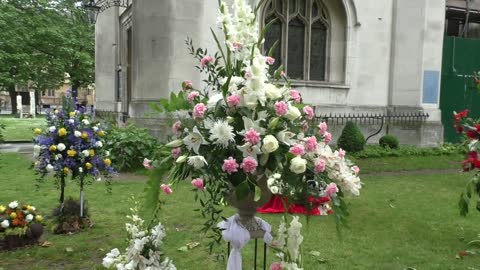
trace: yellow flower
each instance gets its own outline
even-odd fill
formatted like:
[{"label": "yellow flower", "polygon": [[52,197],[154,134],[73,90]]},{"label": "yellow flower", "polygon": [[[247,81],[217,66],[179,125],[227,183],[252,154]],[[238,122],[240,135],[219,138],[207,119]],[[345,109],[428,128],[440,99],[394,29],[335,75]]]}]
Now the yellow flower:
[{"label": "yellow flower", "polygon": [[43,131],[39,128],[35,128],[34,130],[34,134],[36,135],[40,135],[42,132]]},{"label": "yellow flower", "polygon": [[27,205],[26,210],[30,212],[34,211],[33,210],[33,207],[31,205]]},{"label": "yellow flower", "polygon": [[105,134],[106,133],[102,130],[98,131],[98,133],[99,136],[104,136]]},{"label": "yellow flower", "polygon": [[69,115],[70,117],[74,117],[76,113],[74,112],[70,112]]},{"label": "yellow flower", "polygon": [[81,137],[83,139],[89,138],[88,137],[88,133],[84,132],[82,132]]},{"label": "yellow flower", "polygon": [[58,135],[61,136],[65,136],[67,134],[67,130],[64,128],[60,128],[58,132]]},{"label": "yellow flower", "polygon": [[89,149],[89,154],[92,158],[95,154],[95,151],[92,149],[90,151]]},{"label": "yellow flower", "polygon": [[85,168],[88,170],[92,168],[92,164],[88,162],[86,163],[85,164]]},{"label": "yellow flower", "polygon": [[11,218],[14,219],[18,216],[17,215],[15,212],[12,212],[10,215]]},{"label": "yellow flower", "polygon": [[69,150],[68,149],[67,154],[69,157],[73,157],[78,153],[74,150]]},{"label": "yellow flower", "polygon": [[70,171],[70,169],[66,167],[64,167],[63,170],[64,174],[68,175]]},{"label": "yellow flower", "polygon": [[52,153],[53,152],[57,150],[57,149],[56,145],[51,145],[49,149]]},{"label": "yellow flower", "polygon": [[58,114],[58,110],[56,108],[54,111],[55,114]]},{"label": "yellow flower", "polygon": [[35,219],[36,219],[37,222],[41,222],[43,219],[44,218],[40,215],[36,215]]},{"label": "yellow flower", "polygon": [[2,205],[0,205],[0,214],[2,214],[6,209],[6,207]]},{"label": "yellow flower", "polygon": [[109,159],[105,159],[104,162],[106,166],[110,166],[111,164],[111,160]]}]

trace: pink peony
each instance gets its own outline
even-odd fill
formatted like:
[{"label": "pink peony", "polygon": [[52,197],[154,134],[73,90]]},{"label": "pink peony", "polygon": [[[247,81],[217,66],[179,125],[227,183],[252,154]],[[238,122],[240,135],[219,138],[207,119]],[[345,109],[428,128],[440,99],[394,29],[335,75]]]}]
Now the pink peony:
[{"label": "pink peony", "polygon": [[241,167],[245,173],[253,173],[256,169],[258,165],[258,163],[256,159],[252,157],[248,157],[244,158],[242,163],[241,166]]},{"label": "pink peony", "polygon": [[203,191],[205,189],[204,186],[204,181],[200,178],[196,178],[191,181],[191,184],[196,188]]},{"label": "pink peony", "polygon": [[352,166],[351,168],[354,172],[357,176],[358,175],[360,171],[360,168],[359,167],[355,165],[356,166]]},{"label": "pink peony", "polygon": [[224,160],[224,163],[221,169],[229,174],[231,174],[238,171],[239,164],[236,161],[233,157],[229,157],[228,159]]},{"label": "pink peony", "polygon": [[143,165],[146,168],[144,169],[151,170],[153,169],[153,167],[151,163],[153,161],[146,158],[144,158]]},{"label": "pink peony", "polygon": [[319,127],[320,130],[319,131],[320,134],[323,135],[326,133],[328,127],[326,123],[327,122],[321,122],[318,127]]},{"label": "pink peony", "polygon": [[193,117],[196,118],[202,118],[207,110],[207,106],[206,105],[202,103],[198,103],[198,104],[194,106],[193,113]]},{"label": "pink peony", "polygon": [[334,183],[329,183],[326,188],[325,192],[327,196],[331,197],[335,195],[339,192],[339,190],[336,184]]},{"label": "pink peony", "polygon": [[294,89],[290,90],[290,95],[292,99],[293,99],[295,103],[300,103],[302,99],[299,91]]},{"label": "pink peony", "polygon": [[181,123],[180,121],[176,121],[172,126],[172,131],[175,135],[179,135],[180,133],[181,127]]},{"label": "pink peony", "polygon": [[307,137],[305,140],[305,148],[307,152],[312,152],[316,151],[317,145],[317,138],[314,136],[310,136],[312,137]]},{"label": "pink peony", "polygon": [[275,59],[272,57],[268,57],[270,56],[266,57],[266,63],[269,65],[273,65],[275,63]]},{"label": "pink peony", "polygon": [[314,116],[314,111],[312,107],[308,106],[306,106],[303,108],[303,112],[306,114],[306,118],[310,120],[312,120],[313,119],[315,115]]},{"label": "pink peony", "polygon": [[272,264],[270,270],[282,270],[281,264],[280,262],[276,262]]},{"label": "pink peony", "polygon": [[251,145],[255,145],[259,143],[260,141],[260,133],[256,132],[253,128],[250,128],[245,134],[245,141],[250,143]]},{"label": "pink peony", "polygon": [[240,105],[241,101],[241,97],[238,95],[232,95],[228,97],[227,98],[227,102],[229,106],[234,107]]},{"label": "pink peony", "polygon": [[325,160],[321,159],[318,161],[319,162],[315,164],[315,168],[314,169],[316,173],[320,173],[325,171],[326,167],[326,163]]},{"label": "pink peony", "polygon": [[181,148],[173,148],[171,151],[172,156],[175,160],[176,159],[180,156],[182,152]]},{"label": "pink peony", "polygon": [[288,112],[288,106],[286,102],[282,101],[277,101],[274,106],[275,107],[275,111],[278,117],[279,116],[283,116],[287,114]]},{"label": "pink peony", "polygon": [[346,151],[340,148],[338,151],[338,156],[341,158],[345,157]]},{"label": "pink peony", "polygon": [[187,101],[191,103],[192,103],[197,96],[199,96],[199,92],[197,91],[193,91],[189,93],[187,97]]},{"label": "pink peony", "polygon": [[325,132],[324,135],[324,141],[327,145],[328,144],[331,142],[332,138],[332,137],[331,133],[327,132]]},{"label": "pink peony", "polygon": [[289,151],[293,154],[297,156],[300,156],[305,154],[305,147],[303,145],[299,144],[295,144],[295,145],[291,147]]},{"label": "pink peony", "polygon": [[169,185],[163,184],[162,183],[161,187],[165,194],[169,195],[170,194],[173,192]]},{"label": "pink peony", "polygon": [[201,60],[201,67],[203,68],[208,64],[212,62],[213,62],[214,58],[210,56],[204,56]]}]

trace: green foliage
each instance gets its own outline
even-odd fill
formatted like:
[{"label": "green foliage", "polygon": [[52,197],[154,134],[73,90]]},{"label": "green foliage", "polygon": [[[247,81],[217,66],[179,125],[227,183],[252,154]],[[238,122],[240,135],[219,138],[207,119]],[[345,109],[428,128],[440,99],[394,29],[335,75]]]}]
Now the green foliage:
[{"label": "green foliage", "polygon": [[379,140],[379,145],[385,148],[398,149],[399,147],[399,142],[398,138],[392,135],[383,135]]},{"label": "green foliage", "polygon": [[180,92],[176,94],[172,92],[170,96],[170,99],[165,98],[161,98],[159,102],[159,104],[154,103],[150,103],[150,106],[153,110],[161,113],[166,112],[175,112],[175,111],[191,109],[191,106],[186,99],[185,93],[184,92]]},{"label": "green foliage", "polygon": [[119,127],[111,126],[108,132],[110,136],[106,146],[108,151],[110,151],[111,159],[114,161],[115,167],[118,171],[131,171],[142,167],[142,163],[145,157],[151,159],[155,154],[157,146],[157,142],[155,138],[149,134],[148,130],[143,128],[139,128],[133,125],[128,126],[123,128]]},{"label": "green foliage", "polygon": [[366,145],[363,151],[358,152],[351,155],[355,158],[371,158],[392,157],[415,156],[432,156],[451,155],[458,154],[463,152],[463,148],[457,145],[451,144],[446,143],[438,147],[423,147],[411,146],[407,145],[401,146],[397,149],[385,148],[379,145]]},{"label": "green foliage", "polygon": [[3,130],[5,130],[5,125],[1,124],[0,125],[0,143],[3,143],[4,141]]},{"label": "green foliage", "polygon": [[345,150],[350,153],[355,153],[359,152],[363,150],[365,145],[365,138],[356,124],[352,122],[347,122],[337,143],[339,147]]}]

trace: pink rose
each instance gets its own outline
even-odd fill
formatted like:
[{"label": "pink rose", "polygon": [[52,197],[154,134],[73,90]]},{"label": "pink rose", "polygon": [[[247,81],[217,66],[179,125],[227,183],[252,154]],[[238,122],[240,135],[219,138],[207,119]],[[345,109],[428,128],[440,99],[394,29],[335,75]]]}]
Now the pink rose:
[{"label": "pink rose", "polygon": [[314,111],[312,107],[308,106],[305,106],[303,109],[304,113],[306,114],[306,118],[310,120],[312,120],[313,119],[315,115],[314,116]]},{"label": "pink rose", "polygon": [[328,127],[326,122],[321,122],[318,127],[319,127],[320,130],[319,131],[320,134],[323,135],[326,133]]},{"label": "pink rose", "polygon": [[315,164],[315,168],[314,169],[316,173],[320,173],[325,171],[326,167],[326,163],[325,160],[321,159]]},{"label": "pink rose", "polygon": [[338,151],[338,156],[341,158],[345,157],[346,151],[340,148]]},{"label": "pink rose", "polygon": [[298,90],[293,89],[290,91],[290,95],[292,99],[293,99],[295,103],[300,103],[302,99],[300,94]]},{"label": "pink rose", "polygon": [[191,81],[189,80],[185,80],[182,84],[183,90],[185,90],[192,89],[193,87],[193,85]]},{"label": "pink rose", "polygon": [[305,149],[303,145],[299,144],[295,144],[295,145],[291,147],[289,151],[293,154],[297,156],[300,156],[305,154]]},{"label": "pink rose", "polygon": [[189,93],[187,97],[187,101],[191,103],[192,103],[197,96],[199,96],[199,92],[197,91],[193,91]]},{"label": "pink rose", "polygon": [[181,148],[173,148],[171,151],[172,156],[175,160],[176,159],[180,156],[182,152]]},{"label": "pink rose", "polygon": [[325,132],[324,135],[324,141],[327,145],[328,144],[331,142],[332,138],[332,137],[331,133],[327,132]]},{"label": "pink rose", "polygon": [[212,62],[213,62],[214,58],[210,56],[204,56],[201,60],[201,67],[203,68],[208,64]]},{"label": "pink rose", "polygon": [[224,160],[224,163],[221,169],[229,174],[231,174],[238,171],[239,164],[236,161],[233,157],[229,157],[229,159]]},{"label": "pink rose", "polygon": [[251,145],[255,145],[259,143],[260,141],[260,133],[256,132],[253,128],[250,128],[245,134],[245,141],[250,143]]},{"label": "pink rose", "polygon": [[151,163],[153,161],[146,158],[144,158],[143,165],[146,168],[144,169],[151,170],[153,169],[153,167]]},{"label": "pink rose", "polygon": [[273,65],[275,63],[275,59],[272,57],[268,57],[270,56],[266,57],[266,59],[265,59],[267,64],[269,65]]},{"label": "pink rose", "polygon": [[248,157],[244,158],[242,163],[241,166],[241,167],[245,173],[253,173],[256,169],[258,165],[258,163],[256,159],[252,157]]},{"label": "pink rose", "polygon": [[271,265],[271,269],[269,270],[282,270],[281,264],[280,262],[276,262]]},{"label": "pink rose", "polygon": [[168,195],[172,193],[173,192],[169,185],[163,184],[162,183],[161,188],[164,192],[164,193]]},{"label": "pink rose", "polygon": [[176,121],[172,126],[172,131],[175,135],[179,135],[180,133],[181,127],[181,123],[180,121]]},{"label": "pink rose", "polygon": [[202,179],[200,178],[196,178],[191,181],[191,184],[196,188],[200,190],[204,191],[205,187],[204,189],[204,183]]},{"label": "pink rose", "polygon": [[275,111],[278,117],[279,116],[283,116],[287,114],[288,112],[288,106],[286,102],[282,101],[277,101],[274,106],[275,107]]},{"label": "pink rose", "polygon": [[307,137],[305,140],[305,147],[307,152],[312,152],[316,151],[316,149],[318,144],[317,142],[317,138],[314,136],[310,136],[312,137]]},{"label": "pink rose", "polygon": [[227,104],[232,107],[238,106],[241,102],[241,97],[238,95],[232,95],[228,97],[227,98]]},{"label": "pink rose", "polygon": [[193,116],[195,119],[200,118],[202,118],[207,110],[207,106],[206,105],[202,103],[199,103],[195,105],[193,111]]},{"label": "pink rose", "polygon": [[326,188],[325,192],[327,196],[331,197],[336,195],[337,194],[339,190],[336,184],[334,183],[329,183]]},{"label": "pink rose", "polygon": [[356,166],[352,166],[351,169],[354,171],[355,175],[358,175],[360,171],[360,168],[359,167],[355,165]]}]

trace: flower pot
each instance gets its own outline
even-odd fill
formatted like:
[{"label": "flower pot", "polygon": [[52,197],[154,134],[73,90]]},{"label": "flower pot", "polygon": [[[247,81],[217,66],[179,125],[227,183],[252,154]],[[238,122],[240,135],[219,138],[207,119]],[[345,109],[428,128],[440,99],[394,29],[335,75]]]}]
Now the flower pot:
[{"label": "flower pot", "polygon": [[43,226],[40,224],[31,224],[27,230],[26,234],[22,235],[5,235],[0,241],[0,250],[12,250],[23,247],[36,244],[43,233]]},{"label": "flower pot", "polygon": [[256,181],[261,191],[261,195],[259,200],[255,201],[255,196],[254,192],[250,192],[245,198],[239,199],[236,195],[235,188],[233,187],[230,189],[226,197],[227,202],[232,206],[236,208],[239,217],[237,222],[247,230],[249,231],[251,238],[263,238],[264,232],[261,228],[260,224],[256,221],[255,216],[257,212],[257,208],[264,205],[266,203],[271,199],[272,194],[269,189],[267,183],[267,179],[264,175]]}]

